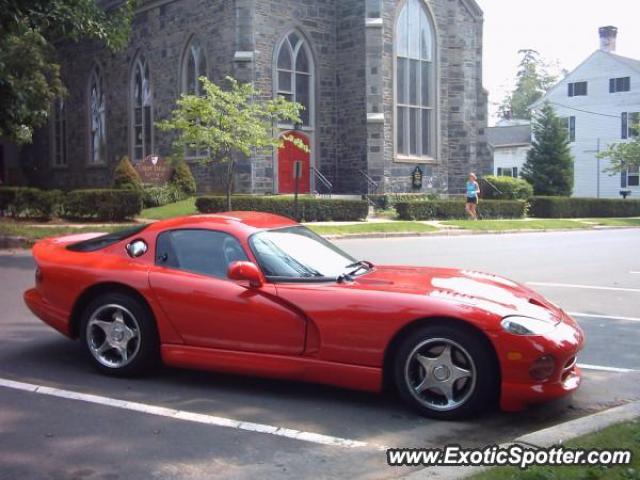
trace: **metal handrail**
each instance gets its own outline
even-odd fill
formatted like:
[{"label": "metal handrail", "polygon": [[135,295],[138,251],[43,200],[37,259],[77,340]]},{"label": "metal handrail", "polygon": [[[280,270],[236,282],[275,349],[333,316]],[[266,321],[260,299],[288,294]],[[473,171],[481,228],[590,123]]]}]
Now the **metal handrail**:
[{"label": "metal handrail", "polygon": [[[372,186],[374,191],[376,191],[377,190],[379,185],[373,178],[368,175],[368,173],[363,170],[359,170],[359,172],[366,180],[368,184],[368,189],[369,191]],[[369,194],[372,192],[368,192]]]},{"label": "metal handrail", "polygon": [[324,187],[328,189],[329,193],[330,195],[333,189],[333,185],[331,181],[323,174],[314,167],[312,167],[312,170],[315,176]]}]

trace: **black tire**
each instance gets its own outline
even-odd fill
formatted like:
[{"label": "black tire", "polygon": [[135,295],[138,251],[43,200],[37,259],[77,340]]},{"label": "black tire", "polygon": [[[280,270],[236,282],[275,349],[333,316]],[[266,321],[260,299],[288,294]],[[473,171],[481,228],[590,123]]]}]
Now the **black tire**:
[{"label": "black tire", "polygon": [[[496,406],[499,393],[500,372],[494,352],[488,340],[469,327],[455,323],[440,323],[416,329],[400,342],[393,361],[393,371],[396,388],[400,396],[406,403],[420,414],[427,417],[444,420],[462,419]],[[416,358],[415,354],[419,354],[423,362],[426,355],[429,367],[433,366],[430,378],[434,386],[418,393],[414,387],[425,385],[427,368]],[[438,369],[445,346],[449,344],[453,360],[453,368]],[[449,399],[438,386],[438,376],[448,379],[440,383],[452,383],[453,397],[449,405]],[[472,371],[474,376],[452,380],[461,373],[450,374],[457,367],[461,368],[455,372]],[[428,356],[432,352],[436,352],[434,357]],[[470,361],[464,361],[468,355]]]},{"label": "black tire", "polygon": [[[154,317],[146,305],[134,297],[125,293],[115,292],[100,295],[91,301],[83,311],[80,321],[80,337],[86,354],[90,361],[100,372],[114,376],[133,376],[143,374],[160,364],[159,343],[159,338]],[[109,347],[104,354],[98,354],[96,348],[101,331],[105,338],[102,343],[108,343],[103,328],[97,328],[92,319],[99,312],[108,320],[113,320],[116,311],[123,313],[124,322],[129,328],[129,332],[137,332],[137,335],[128,341],[125,348],[127,359],[122,365],[117,365],[117,359],[123,360],[124,356],[118,349]],[[109,364],[108,359],[114,359],[113,364]],[[89,327],[90,320],[92,324],[91,331]],[[129,313],[133,320],[128,317]],[[103,356],[102,360],[97,359]]]}]

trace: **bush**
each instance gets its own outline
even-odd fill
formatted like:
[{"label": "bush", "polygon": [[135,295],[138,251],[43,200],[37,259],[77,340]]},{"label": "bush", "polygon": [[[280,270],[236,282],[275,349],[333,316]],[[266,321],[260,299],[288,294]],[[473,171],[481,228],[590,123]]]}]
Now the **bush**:
[{"label": "bush", "polygon": [[[401,220],[434,220],[457,219],[464,219],[468,217],[465,211],[465,202],[456,200],[437,200],[433,201],[398,202],[394,205]],[[526,202],[519,200],[482,200],[478,206],[478,210],[479,216],[483,219],[512,218],[523,218],[526,212]]]},{"label": "bush", "polygon": [[169,184],[163,186],[145,185],[143,189],[143,208],[154,208],[177,202],[185,199],[187,196],[180,191],[173,185]]},{"label": "bush", "polygon": [[640,216],[640,200],[606,199],[538,196],[531,199],[529,215],[534,217],[545,218],[574,218],[597,217],[623,217]]},{"label": "bush", "polygon": [[[361,200],[338,200],[303,197],[299,197],[299,212],[301,219],[308,222],[319,221],[356,221],[365,219],[368,214],[368,202]],[[294,197],[266,196],[232,196],[232,209],[239,211],[258,211],[276,214],[295,219]],[[204,196],[196,198],[196,207],[200,213],[220,213],[226,211],[226,198],[222,196]]]},{"label": "bush", "polygon": [[533,187],[527,181],[522,179],[503,176],[488,176],[483,177],[482,194],[483,198],[501,200],[527,200],[533,196]]},{"label": "bush", "polygon": [[184,195],[182,199],[192,196],[196,193],[196,182],[190,168],[184,160],[180,160],[176,165],[172,176],[169,183],[179,190]]},{"label": "bush", "polygon": [[142,206],[142,191],[130,189],[92,189],[90,190],[77,190],[66,193],[61,208],[61,216],[68,219],[77,220],[118,221],[129,219],[140,213]]},{"label": "bush", "polygon": [[439,196],[436,194],[414,193],[389,193],[385,194],[378,194],[368,195],[368,197],[373,203],[375,208],[379,210],[386,210],[393,207],[394,203],[405,201],[432,200],[436,200]]},{"label": "bush", "polygon": [[113,185],[115,189],[125,189],[142,190],[142,182],[140,177],[127,156],[123,156],[116,167],[114,171]]},{"label": "bush", "polygon": [[62,192],[55,190],[41,190],[36,188],[22,187],[2,187],[0,190],[0,211],[11,217],[17,218],[40,219],[44,220],[49,219],[56,214],[61,202]]}]

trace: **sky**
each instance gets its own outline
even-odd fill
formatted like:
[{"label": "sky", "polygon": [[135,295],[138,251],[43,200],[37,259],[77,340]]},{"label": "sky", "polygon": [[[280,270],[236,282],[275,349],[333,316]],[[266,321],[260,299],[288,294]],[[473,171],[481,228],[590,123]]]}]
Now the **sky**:
[{"label": "sky", "polygon": [[476,0],[484,12],[484,64],[483,84],[490,93],[490,125],[495,124],[497,107],[504,97],[513,87],[519,59],[518,50],[530,48],[538,51],[543,59],[549,62],[558,62],[560,67],[571,71],[599,47],[598,27],[612,25],[618,27],[617,54],[640,59],[640,0]]}]

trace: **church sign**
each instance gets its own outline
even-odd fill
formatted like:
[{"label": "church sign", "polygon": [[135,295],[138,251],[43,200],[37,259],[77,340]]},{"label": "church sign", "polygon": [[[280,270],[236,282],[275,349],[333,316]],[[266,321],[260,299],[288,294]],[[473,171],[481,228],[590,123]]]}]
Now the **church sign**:
[{"label": "church sign", "polygon": [[169,163],[165,159],[155,155],[149,155],[141,162],[137,163],[134,165],[141,179],[144,184],[163,185],[167,183],[171,177],[173,169]]}]

